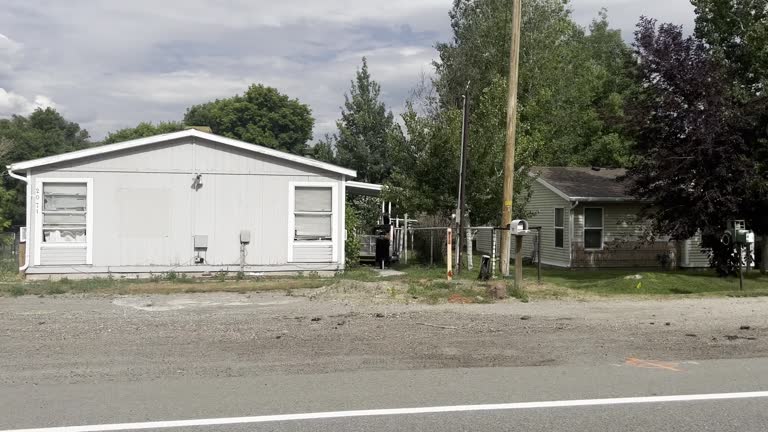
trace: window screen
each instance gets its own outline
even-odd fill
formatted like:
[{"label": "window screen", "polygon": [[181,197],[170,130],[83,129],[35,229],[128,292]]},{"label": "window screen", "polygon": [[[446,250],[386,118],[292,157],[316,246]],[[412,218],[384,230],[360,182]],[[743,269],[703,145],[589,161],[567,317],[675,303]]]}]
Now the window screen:
[{"label": "window screen", "polygon": [[555,247],[561,248],[564,247],[564,208],[555,208],[554,223],[554,229]]},{"label": "window screen", "polygon": [[295,192],[294,215],[294,240],[330,240],[332,237],[332,189],[329,187],[296,187]]},{"label": "window screen", "polygon": [[43,207],[42,211],[43,239],[43,243],[86,243],[87,185],[84,183],[43,183]]},{"label": "window screen", "polygon": [[603,208],[584,208],[584,245],[585,249],[601,249],[603,246]]}]

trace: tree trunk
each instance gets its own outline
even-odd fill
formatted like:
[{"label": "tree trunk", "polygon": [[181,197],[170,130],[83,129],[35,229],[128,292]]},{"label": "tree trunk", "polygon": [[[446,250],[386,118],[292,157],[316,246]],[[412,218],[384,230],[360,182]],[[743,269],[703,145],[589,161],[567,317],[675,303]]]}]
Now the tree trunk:
[{"label": "tree trunk", "polygon": [[768,273],[768,234],[761,235],[761,254],[760,273],[764,274]]}]

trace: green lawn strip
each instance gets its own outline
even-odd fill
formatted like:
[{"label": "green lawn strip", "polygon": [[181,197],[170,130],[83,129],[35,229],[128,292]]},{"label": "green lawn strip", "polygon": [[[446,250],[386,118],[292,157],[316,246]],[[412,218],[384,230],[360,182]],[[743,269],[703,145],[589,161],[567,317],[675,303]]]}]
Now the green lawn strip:
[{"label": "green lawn strip", "polygon": [[75,280],[65,278],[57,281],[33,281],[29,282],[17,281],[0,283],[0,296],[76,294],[84,293],[124,295],[128,294],[163,294],[186,293],[221,292],[235,292],[242,293],[256,291],[283,290],[318,288],[329,284],[329,278],[312,278],[292,277],[245,279],[209,279],[176,276],[168,278],[139,279],[95,278]]},{"label": "green lawn strip", "polygon": [[[719,277],[712,271],[672,271],[668,272],[635,270],[580,270],[542,269],[542,282],[546,284],[601,295],[656,295],[683,296],[687,295],[754,296],[768,295],[768,276],[764,276],[755,271],[744,276],[744,289],[740,292],[738,277]],[[535,268],[526,268],[524,274],[527,281],[535,281]],[[635,278],[638,274],[641,278]]]}]

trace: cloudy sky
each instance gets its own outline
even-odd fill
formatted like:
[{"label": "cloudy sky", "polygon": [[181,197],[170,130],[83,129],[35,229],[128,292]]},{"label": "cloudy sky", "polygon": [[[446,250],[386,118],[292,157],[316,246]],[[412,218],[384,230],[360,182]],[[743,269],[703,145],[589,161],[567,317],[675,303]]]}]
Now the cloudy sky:
[{"label": "cloudy sky", "polygon": [[[40,106],[54,106],[67,118],[88,129],[94,139],[101,139],[107,132],[143,121],[180,120],[187,106],[240,93],[251,83],[264,83],[310,105],[316,118],[315,139],[333,130],[346,91],[362,56],[367,56],[373,77],[381,83],[385,101],[396,113],[421,75],[433,72],[430,63],[436,56],[433,43],[450,38],[448,11],[453,0],[67,0],[0,0],[0,117],[28,113]],[[573,15],[579,23],[586,26],[602,7],[608,8],[610,22],[628,38],[640,14],[692,27],[693,9],[687,0],[572,0]]]}]

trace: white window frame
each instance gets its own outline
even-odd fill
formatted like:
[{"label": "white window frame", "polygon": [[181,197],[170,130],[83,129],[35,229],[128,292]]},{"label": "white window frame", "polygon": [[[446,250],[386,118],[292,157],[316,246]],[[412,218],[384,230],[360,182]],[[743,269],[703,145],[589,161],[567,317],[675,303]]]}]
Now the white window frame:
[{"label": "white window frame", "polygon": [[35,216],[35,263],[41,266],[41,252],[42,248],[49,249],[80,248],[84,247],[82,243],[53,243],[43,244],[43,188],[46,183],[86,183],[86,265],[92,265],[93,261],[93,178],[39,178],[35,180],[34,196]]},{"label": "white window frame", "polygon": [[[307,182],[289,181],[288,202],[288,243],[287,262],[294,262],[293,256],[294,246],[299,245],[313,246],[332,245],[332,262],[338,262],[339,245],[338,222],[339,218],[338,183],[334,182]],[[318,188],[330,188],[332,192],[331,219],[331,240],[295,240],[295,190],[297,187]]]},{"label": "white window frame", "polygon": [[[584,250],[591,251],[596,251],[603,250],[605,241],[605,211],[604,207],[584,207],[582,215],[583,217],[583,222],[582,229],[583,227],[582,239],[584,246]],[[595,227],[586,227],[586,209],[601,209],[601,225],[599,228]],[[601,232],[601,242],[599,248],[586,248],[586,230],[597,230],[598,228]]]},{"label": "white window frame", "polygon": [[[553,228],[554,226],[553,232],[554,236],[553,237],[553,241],[554,247],[560,249],[564,249],[565,241],[565,207],[555,207],[553,211]],[[558,247],[556,241],[557,237],[556,234],[558,229],[561,229],[563,234],[562,239],[563,237],[563,245]],[[560,226],[557,225],[557,219],[556,215],[558,209],[562,211],[562,225]]]}]

